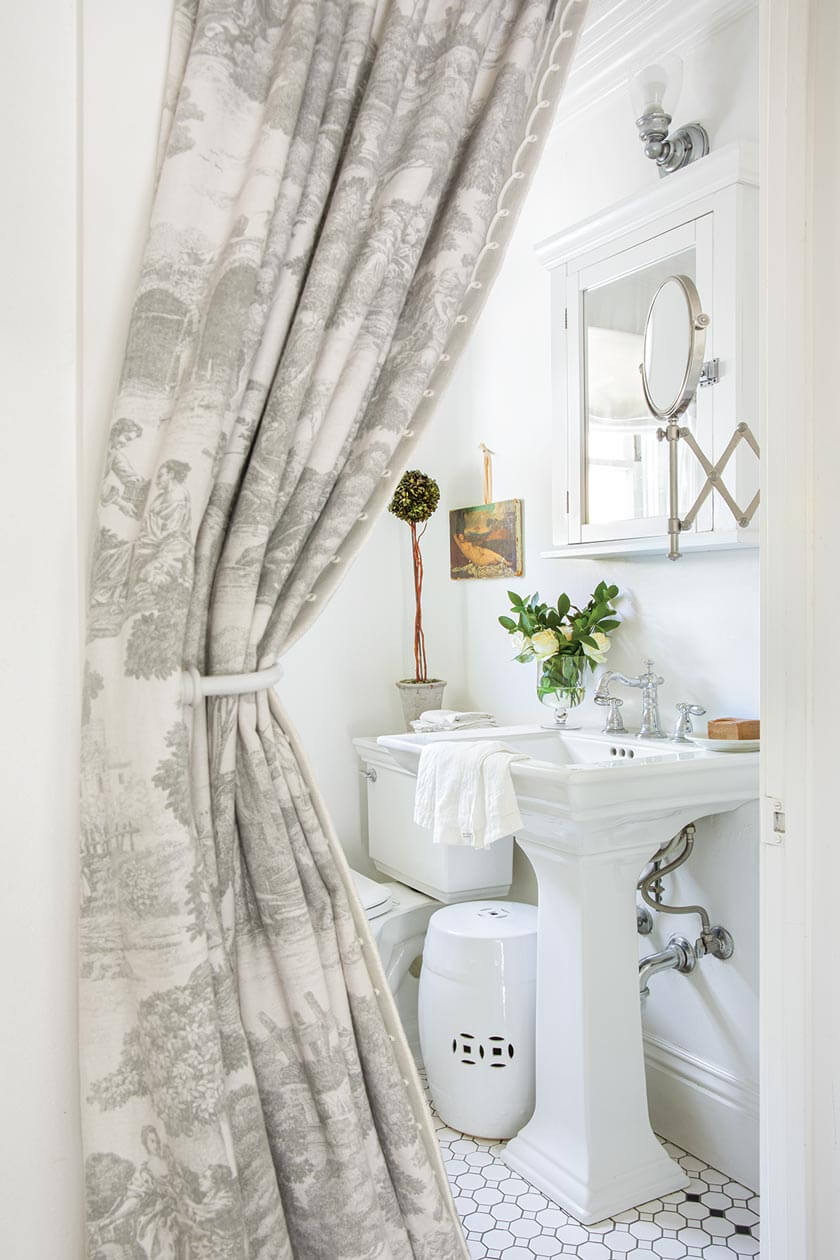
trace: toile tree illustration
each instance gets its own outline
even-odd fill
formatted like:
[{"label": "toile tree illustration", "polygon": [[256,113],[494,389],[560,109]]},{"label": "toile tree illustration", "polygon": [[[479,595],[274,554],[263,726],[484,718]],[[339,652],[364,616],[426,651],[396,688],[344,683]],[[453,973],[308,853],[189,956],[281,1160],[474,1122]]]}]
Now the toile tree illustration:
[{"label": "toile tree illustration", "polygon": [[429,683],[422,617],[423,564],[420,543],[430,518],[439,504],[440,492],[438,484],[428,475],[418,470],[405,471],[397,487],[387,510],[410,526],[411,537],[415,600],[414,641],[415,674],[414,683]]},{"label": "toile tree illustration", "polygon": [[167,807],[181,824],[188,827],[192,818],[192,809],[189,788],[189,734],[185,723],[179,722],[169,729],[165,737],[166,746],[170,750],[169,755],[161,760],[152,776],[152,781],[159,790],[165,793]]},{"label": "toile tree illustration", "polygon": [[125,673],[135,678],[167,678],[181,668],[181,622],[184,606],[188,602],[189,593],[183,581],[172,580],[158,589],[156,610],[144,612],[134,619],[126,646],[125,659]]},{"label": "toile tree illustration", "polygon": [[224,1104],[223,1072],[230,1073],[247,1064],[248,1054],[235,1009],[236,1001],[229,978],[222,972],[213,973],[209,965],[204,962],[194,969],[187,983],[151,994],[139,1003],[137,1025],[124,1036],[120,1059],[115,1069],[93,1083],[88,1097],[104,1111],[119,1109],[132,1099],[152,1095],[158,1116],[170,1136],[190,1135],[215,1120]]},{"label": "toile tree illustration", "polygon": [[85,1165],[85,1191],[88,1216],[91,1221],[97,1221],[102,1217],[123,1198],[136,1169],[132,1161],[109,1152],[99,1152],[88,1155]]}]

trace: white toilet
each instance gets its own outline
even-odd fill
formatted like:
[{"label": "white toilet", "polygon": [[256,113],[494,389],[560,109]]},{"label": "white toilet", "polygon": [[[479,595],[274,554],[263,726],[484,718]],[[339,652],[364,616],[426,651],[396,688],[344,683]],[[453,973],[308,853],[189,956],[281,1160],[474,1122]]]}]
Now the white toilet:
[{"label": "white toilet", "polygon": [[512,879],[513,840],[510,836],[481,851],[466,847],[433,845],[431,834],[413,822],[415,776],[399,766],[374,738],[353,740],[362,763],[361,772],[367,780],[368,845],[371,863],[390,880],[382,883],[354,871],[356,887],[378,945],[383,964],[410,1045],[418,1064],[421,1060],[417,1013],[420,964],[429,918],[441,904],[502,897],[509,891]]}]

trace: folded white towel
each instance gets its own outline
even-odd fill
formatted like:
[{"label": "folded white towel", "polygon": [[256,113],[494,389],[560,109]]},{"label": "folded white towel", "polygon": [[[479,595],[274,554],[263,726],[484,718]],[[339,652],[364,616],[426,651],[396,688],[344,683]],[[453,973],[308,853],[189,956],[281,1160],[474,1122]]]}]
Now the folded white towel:
[{"label": "folded white towel", "polygon": [[423,747],[419,761],[415,800],[414,819],[420,826],[432,830],[434,843],[463,845],[481,849],[521,828],[522,824],[510,771],[511,763],[524,757],[499,741],[482,740],[478,741],[433,741]]},{"label": "folded white towel", "polygon": [[496,720],[492,714],[481,712],[457,711],[445,709],[425,711],[411,724],[414,730],[420,732],[467,729],[477,727],[496,726]]}]

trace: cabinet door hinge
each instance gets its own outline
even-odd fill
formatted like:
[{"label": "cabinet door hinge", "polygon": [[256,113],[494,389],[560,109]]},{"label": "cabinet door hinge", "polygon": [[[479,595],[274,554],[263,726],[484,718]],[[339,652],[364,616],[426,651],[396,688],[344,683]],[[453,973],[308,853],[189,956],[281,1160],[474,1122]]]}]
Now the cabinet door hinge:
[{"label": "cabinet door hinge", "polygon": [[568,489],[565,493],[565,509],[567,516],[570,512],[570,493]]},{"label": "cabinet door hinge", "polygon": [[565,330],[568,330],[569,325],[568,320],[568,307],[564,307],[564,314],[563,325]]}]

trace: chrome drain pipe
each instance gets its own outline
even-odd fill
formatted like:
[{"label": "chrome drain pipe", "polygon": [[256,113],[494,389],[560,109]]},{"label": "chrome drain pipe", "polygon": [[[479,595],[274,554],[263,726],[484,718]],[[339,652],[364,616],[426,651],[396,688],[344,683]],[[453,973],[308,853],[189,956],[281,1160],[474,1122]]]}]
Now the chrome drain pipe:
[{"label": "chrome drain pipe", "polygon": [[695,948],[686,938],[676,935],[671,937],[666,948],[659,952],[648,956],[639,963],[639,980],[641,997],[649,996],[648,980],[652,976],[666,970],[675,970],[681,974],[690,974],[697,964],[697,953]]}]

